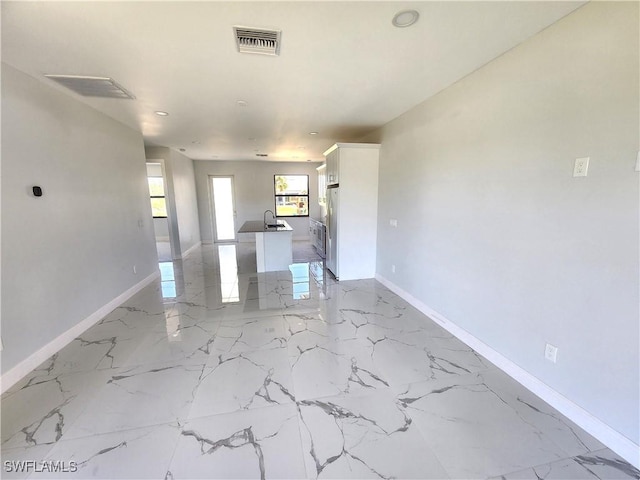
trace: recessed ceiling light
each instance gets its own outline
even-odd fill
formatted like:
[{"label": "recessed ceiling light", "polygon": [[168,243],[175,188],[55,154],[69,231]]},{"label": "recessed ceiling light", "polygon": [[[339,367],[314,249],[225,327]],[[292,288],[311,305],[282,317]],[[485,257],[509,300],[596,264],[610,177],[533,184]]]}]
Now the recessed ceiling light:
[{"label": "recessed ceiling light", "polygon": [[399,12],[393,17],[392,24],[397,27],[402,28],[408,27],[414,24],[418,21],[419,17],[419,13],[415,10],[404,10]]},{"label": "recessed ceiling light", "polygon": [[297,148],[301,150],[303,150],[307,148],[304,146],[298,146]]},{"label": "recessed ceiling light", "polygon": [[246,107],[248,105],[246,101],[240,100],[238,100],[237,103],[238,106],[241,107]]},{"label": "recessed ceiling light", "polygon": [[155,114],[161,116],[168,116],[169,114],[167,112],[163,111],[155,111]]},{"label": "recessed ceiling light", "polygon": [[318,132],[314,131],[313,132],[309,132],[310,135],[318,135]]}]

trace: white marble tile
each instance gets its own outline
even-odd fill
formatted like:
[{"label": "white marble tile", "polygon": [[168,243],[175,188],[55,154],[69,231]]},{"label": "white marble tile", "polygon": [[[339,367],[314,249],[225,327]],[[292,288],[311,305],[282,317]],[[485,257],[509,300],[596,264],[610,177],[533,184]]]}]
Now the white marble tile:
[{"label": "white marble tile", "polygon": [[356,394],[360,392],[390,386],[383,376],[376,368],[371,357],[372,351],[371,346],[358,339],[343,339],[339,340],[322,338],[317,342],[313,342],[311,338],[307,338],[308,342],[302,345],[298,343],[289,349],[295,394],[297,400],[316,398],[346,394]]},{"label": "white marble tile", "polygon": [[180,426],[174,423],[91,436],[77,439],[60,441],[48,454],[45,461],[63,461],[68,465],[73,461],[77,471],[70,473],[56,472],[33,474],[31,478],[54,478],[69,479],[73,478],[132,479],[164,479],[168,470],[170,461],[180,436]]},{"label": "white marble tile", "polygon": [[516,411],[521,418],[541,431],[565,452],[570,456],[573,456],[603,449],[605,446],[532,393],[518,384],[502,371],[495,369],[491,371],[483,372],[482,377],[485,383]]},{"label": "white marble tile", "polygon": [[196,391],[205,369],[205,365],[157,364],[128,368],[121,368],[113,371],[105,386],[96,392],[94,400],[88,405],[86,410],[76,421],[69,430],[67,439],[177,421],[187,418]]},{"label": "white marble tile", "polygon": [[[206,323],[184,326],[180,322],[179,317],[169,317],[166,324],[162,330],[149,333],[139,340],[136,347],[125,361],[120,366],[127,367],[160,363],[174,362],[183,364],[202,365],[208,361],[212,346],[215,340],[215,333],[220,325]],[[175,324],[172,320],[176,320]]]},{"label": "white marble tile", "polygon": [[402,333],[388,332],[383,337],[377,337],[373,335],[366,337],[372,344],[372,358],[377,368],[392,384],[396,385],[457,376],[489,369],[494,367],[474,351],[458,340],[449,335],[437,336],[430,330],[417,330]]},{"label": "white marble tile", "polygon": [[269,349],[234,353],[220,352],[213,352],[195,396],[189,417],[194,418],[272,405],[294,403],[291,370],[286,348]]},{"label": "white marble tile", "polygon": [[304,478],[305,473],[302,454],[297,412],[295,405],[278,405],[269,407],[189,420],[183,428],[179,442],[169,469],[172,479],[191,478],[222,479],[256,478]]},{"label": "white marble tile", "polygon": [[[153,282],[33,372],[2,396],[2,455],[4,460],[77,460],[83,468],[73,478],[272,478],[501,478],[640,478],[638,472],[572,423],[375,280],[336,282],[331,275],[303,270],[255,273],[255,249],[239,244],[237,275],[223,278],[215,247],[206,245],[181,261],[172,262],[176,295],[163,299],[160,281]],[[4,472],[4,477],[25,478],[29,473]]]},{"label": "white marble tile", "polygon": [[439,479],[448,478],[446,472],[411,421],[389,390],[376,390],[365,395],[344,396],[302,401],[298,403],[300,415],[302,439],[308,478],[432,478]]},{"label": "white marble tile", "polygon": [[2,449],[55,443],[67,434],[74,422],[85,410],[99,388],[106,384],[111,372],[107,370],[54,375],[41,375],[45,372],[40,370],[21,382],[2,396]]},{"label": "white marble tile", "polygon": [[485,383],[481,374],[467,374],[440,380],[411,384],[398,394],[398,400],[418,427],[448,473],[453,478],[478,478],[492,476],[562,459],[568,456],[542,430],[522,417],[516,406],[512,405],[498,393]]},{"label": "white marble tile", "polygon": [[[142,319],[138,321],[145,326],[124,322],[125,314],[111,317],[109,321],[104,320],[93,326],[67,345],[36,369],[38,374],[55,375],[91,371],[97,369],[112,368],[121,366],[137,346],[140,338],[144,336],[151,325],[155,325],[159,321],[155,319],[150,323]],[[127,310],[117,309],[122,312]]]},{"label": "white marble tile", "polygon": [[263,349],[280,348],[285,348],[287,336],[282,315],[274,316],[249,318],[224,321],[220,326],[217,332],[213,347],[217,350],[225,352],[234,353]]},{"label": "white marble tile", "polygon": [[555,462],[526,469],[521,471],[505,474],[494,478],[508,480],[579,480],[600,479],[619,480],[640,479],[640,471],[629,464],[610,450],[604,449],[600,451],[565,459]]},{"label": "white marble tile", "polygon": [[[287,332],[287,346],[292,356],[298,356],[311,347],[322,345],[332,342],[357,339],[357,332],[352,324],[342,319],[333,322],[327,321],[323,314],[319,312],[288,312],[283,315],[285,328]],[[363,346],[367,343],[362,342]]]}]

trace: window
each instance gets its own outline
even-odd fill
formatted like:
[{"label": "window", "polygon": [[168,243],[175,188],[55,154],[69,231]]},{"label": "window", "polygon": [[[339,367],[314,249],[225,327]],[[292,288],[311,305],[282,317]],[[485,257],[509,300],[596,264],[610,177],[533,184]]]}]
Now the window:
[{"label": "window", "polygon": [[301,216],[308,217],[309,193],[309,180],[308,175],[274,175],[275,206],[275,212],[277,217],[290,217]]},{"label": "window", "polygon": [[149,176],[148,180],[153,219],[154,218],[167,218],[166,202],[163,177]]}]

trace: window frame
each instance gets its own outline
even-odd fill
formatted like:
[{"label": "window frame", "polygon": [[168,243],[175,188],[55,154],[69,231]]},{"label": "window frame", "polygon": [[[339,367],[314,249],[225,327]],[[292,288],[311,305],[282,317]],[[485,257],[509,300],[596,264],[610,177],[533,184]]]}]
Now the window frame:
[{"label": "window frame", "polygon": [[159,198],[164,199],[165,207],[165,211],[166,215],[162,216],[153,216],[153,205],[152,208],[152,218],[156,219],[164,219],[168,218],[167,204],[166,199],[166,187],[164,177],[159,175],[147,175],[147,179],[154,178],[158,178],[162,179],[162,186],[164,195],[151,195],[149,181],[148,179],[149,196],[150,200]]},{"label": "window frame", "polygon": [[[309,183],[310,179],[308,174],[296,174],[275,174],[273,179],[274,193],[274,209],[276,217],[291,218],[302,218],[309,217],[309,211],[310,207],[309,200],[310,199],[309,190],[310,185]],[[291,197],[306,197],[306,214],[280,215],[277,214],[278,206],[278,197],[282,198]],[[282,193],[278,193],[277,184],[277,177],[306,177],[306,194],[298,194]]]}]

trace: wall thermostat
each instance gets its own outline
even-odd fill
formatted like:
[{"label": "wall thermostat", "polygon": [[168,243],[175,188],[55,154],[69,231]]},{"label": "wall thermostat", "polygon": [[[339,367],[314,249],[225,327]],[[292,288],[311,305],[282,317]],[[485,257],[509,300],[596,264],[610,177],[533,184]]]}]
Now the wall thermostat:
[{"label": "wall thermostat", "polygon": [[33,186],[33,192],[34,196],[38,197],[42,196],[43,193],[41,187],[37,186]]}]

